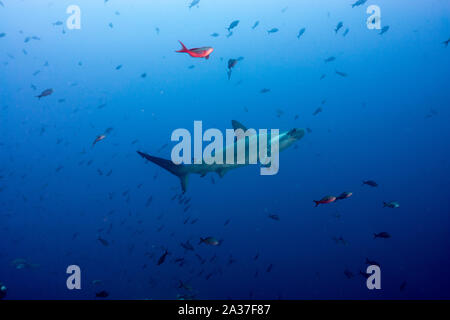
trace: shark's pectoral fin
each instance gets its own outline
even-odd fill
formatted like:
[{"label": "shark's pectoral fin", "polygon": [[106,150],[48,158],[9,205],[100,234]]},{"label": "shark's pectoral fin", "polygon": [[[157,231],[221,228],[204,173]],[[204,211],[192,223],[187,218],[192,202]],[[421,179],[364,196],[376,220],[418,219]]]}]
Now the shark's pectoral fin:
[{"label": "shark's pectoral fin", "polygon": [[221,178],[224,176],[227,171],[226,169],[219,169],[216,171],[220,177]]}]

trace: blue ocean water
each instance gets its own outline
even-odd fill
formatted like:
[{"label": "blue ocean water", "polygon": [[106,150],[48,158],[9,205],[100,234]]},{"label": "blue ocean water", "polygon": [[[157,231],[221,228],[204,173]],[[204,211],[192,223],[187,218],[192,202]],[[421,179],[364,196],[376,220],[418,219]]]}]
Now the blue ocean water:
[{"label": "blue ocean water", "polygon": [[[369,0],[363,5],[351,7],[356,0],[202,1],[189,8],[191,1],[96,0],[26,1],[1,0],[0,7],[0,126],[0,280],[8,289],[6,299],[100,299],[95,294],[105,291],[110,299],[450,299],[449,179],[449,51],[444,42],[450,38],[450,3],[444,0],[414,1]],[[250,128],[308,128],[306,136],[280,155],[280,173],[262,177],[256,165],[231,170],[222,178],[212,172],[205,177],[191,176],[186,194],[182,195],[178,178],[136,154],[137,150],[170,160],[172,132],[179,127],[192,130],[195,119],[203,122],[204,128],[230,129],[233,118]],[[368,290],[364,276],[367,258],[381,264],[381,290]],[[390,26],[386,32],[368,29],[366,8],[375,4],[381,9],[381,27]],[[209,59],[193,58],[179,51],[179,39],[189,48],[208,46],[215,48]],[[66,289],[66,267],[77,264],[81,270],[81,290]],[[67,6],[76,4],[81,10],[81,29],[67,29]],[[338,195],[345,191],[353,192],[351,198],[315,207],[313,201],[328,195]],[[218,247],[199,243],[199,239],[211,236],[222,241]],[[242,57],[227,78],[227,60]],[[383,202],[398,201],[400,208],[383,208]],[[389,232],[390,239],[373,238],[378,232]],[[363,185],[362,180],[375,180],[379,187]],[[35,96],[51,87],[52,93],[39,99]],[[229,36],[228,26],[238,19],[239,23]],[[93,145],[93,141],[107,130],[106,138]],[[169,253],[159,266],[157,262],[167,249]],[[180,246],[189,241],[194,251]],[[344,26],[335,33],[339,21]],[[268,218],[275,213],[280,220]]]}]

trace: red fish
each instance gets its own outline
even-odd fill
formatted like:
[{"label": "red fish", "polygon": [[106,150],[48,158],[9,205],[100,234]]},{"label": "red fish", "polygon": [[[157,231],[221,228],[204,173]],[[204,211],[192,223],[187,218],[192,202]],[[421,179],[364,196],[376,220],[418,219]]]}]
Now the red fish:
[{"label": "red fish", "polygon": [[314,201],[316,205],[316,207],[320,204],[326,204],[331,203],[335,201],[336,201],[336,197],[332,196],[326,196],[324,197],[320,200],[316,201],[315,199]]},{"label": "red fish", "polygon": [[211,47],[205,47],[188,49],[181,41],[179,41],[182,47],[183,48],[175,52],[182,53],[188,53],[191,57],[198,58],[202,58],[209,59],[209,55],[213,52],[214,49]]},{"label": "red fish", "polygon": [[106,138],[106,137],[105,135],[101,135],[97,137],[94,141],[92,146],[93,146],[98,142]]}]

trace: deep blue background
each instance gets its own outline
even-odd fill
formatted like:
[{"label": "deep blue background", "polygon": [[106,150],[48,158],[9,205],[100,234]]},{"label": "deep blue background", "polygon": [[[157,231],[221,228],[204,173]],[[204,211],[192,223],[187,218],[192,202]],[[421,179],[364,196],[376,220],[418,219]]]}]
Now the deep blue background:
[{"label": "deep blue background", "polygon": [[[0,63],[0,280],[7,285],[9,299],[93,299],[98,291],[107,290],[113,299],[176,299],[178,294],[195,294],[196,298],[329,299],[450,298],[450,237],[449,92],[450,50],[441,43],[450,37],[450,4],[447,0],[413,1],[369,0],[363,7],[351,8],[352,1],[275,1],[200,1],[199,6],[188,10],[189,1],[126,1],[122,0],[26,1],[1,0],[0,19]],[[228,129],[233,118],[252,128],[311,128],[312,132],[293,147],[281,154],[279,175],[261,177],[257,166],[236,169],[219,178],[191,176],[187,194],[193,206],[187,213],[172,197],[180,192],[179,179],[137,156],[136,149],[169,159],[171,145],[158,153],[161,146],[170,142],[171,131],[178,128],[193,129],[193,120],[202,120],[205,128]],[[359,270],[365,270],[365,257],[381,263],[382,291],[368,291]],[[366,28],[366,7],[372,3],[381,6],[382,24],[391,26],[386,35]],[[51,25],[68,17],[64,10],[72,3],[81,6],[81,31]],[[213,46],[215,50],[208,61],[173,52],[179,49],[178,39],[190,47]],[[67,291],[65,268],[74,263],[82,268],[82,291]],[[346,191],[353,191],[351,199],[314,208],[312,200]],[[198,238],[211,235],[224,241],[219,247],[197,246]],[[16,270],[10,262],[20,257],[40,267]],[[226,72],[228,58],[245,57],[236,66],[229,82]],[[92,149],[92,141],[110,126],[114,130]],[[190,239],[196,251],[185,253],[179,243]],[[389,231],[393,238],[373,240],[373,232]],[[161,266],[155,265],[165,247],[172,253]],[[228,39],[226,27],[235,19],[241,22]],[[35,96],[47,88],[54,88],[53,95],[38,100]],[[383,201],[399,201],[399,209],[382,208]],[[367,178],[379,182],[378,189],[360,185]],[[177,288],[180,279],[192,286],[192,292]],[[348,245],[334,244],[333,237],[343,236]],[[184,256],[187,262],[181,268],[173,261]],[[99,235],[111,244],[106,248],[96,239]],[[336,35],[334,29],[340,20],[345,27]],[[268,213],[279,214],[280,221],[269,220]],[[307,30],[299,40],[295,36],[303,26]],[[344,274],[346,268],[356,275],[349,280]],[[349,74],[345,79],[335,74],[335,69]],[[323,112],[312,116],[324,99]],[[23,41],[27,36],[40,36],[40,40]],[[188,216],[199,222],[182,224]],[[268,35],[267,30],[277,27],[280,32]],[[150,194],[154,198],[149,208],[145,205]],[[324,63],[329,56],[336,56],[335,62]],[[270,93],[260,94],[261,88],[271,88]],[[261,24],[253,31],[251,27],[257,19]],[[208,261],[201,265],[195,253]],[[94,279],[103,280],[102,285],[92,285]],[[407,284],[402,292],[399,287],[405,280]],[[237,261],[229,266],[230,256]],[[277,118],[277,109],[285,112]],[[349,27],[348,36],[341,35]]]}]

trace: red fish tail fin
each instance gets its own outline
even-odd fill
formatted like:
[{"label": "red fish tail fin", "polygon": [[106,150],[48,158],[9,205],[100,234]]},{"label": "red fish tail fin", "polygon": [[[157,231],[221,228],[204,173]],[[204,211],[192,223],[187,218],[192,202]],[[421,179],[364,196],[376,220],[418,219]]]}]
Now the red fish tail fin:
[{"label": "red fish tail fin", "polygon": [[187,52],[189,51],[185,45],[180,41],[179,41],[182,47],[180,50],[176,51],[177,52],[178,52],[182,53]]},{"label": "red fish tail fin", "polygon": [[316,207],[321,203],[318,201],[314,201],[316,200],[312,201],[315,203],[315,207]]}]

